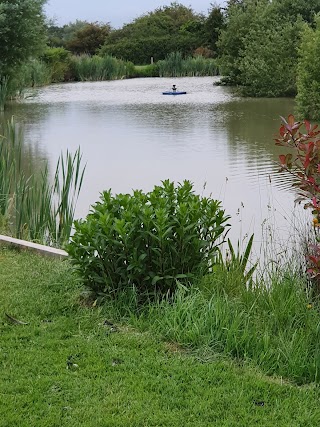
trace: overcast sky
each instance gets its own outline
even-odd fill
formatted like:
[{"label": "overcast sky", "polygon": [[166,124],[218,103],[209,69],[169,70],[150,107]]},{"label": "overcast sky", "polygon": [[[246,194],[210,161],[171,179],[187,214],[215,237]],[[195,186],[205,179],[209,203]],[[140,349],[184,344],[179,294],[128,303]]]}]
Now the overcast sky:
[{"label": "overcast sky", "polygon": [[[145,13],[153,10],[160,6],[169,5],[172,1],[150,0],[60,0],[48,0],[45,10],[48,18],[54,18],[59,26],[76,20],[77,19],[93,22],[97,21],[102,22],[110,22],[111,26],[115,28],[121,27],[124,23],[128,23],[139,16]],[[222,0],[181,0],[178,2],[186,6],[191,6],[197,12],[207,13],[211,3],[223,5],[224,1]]]}]

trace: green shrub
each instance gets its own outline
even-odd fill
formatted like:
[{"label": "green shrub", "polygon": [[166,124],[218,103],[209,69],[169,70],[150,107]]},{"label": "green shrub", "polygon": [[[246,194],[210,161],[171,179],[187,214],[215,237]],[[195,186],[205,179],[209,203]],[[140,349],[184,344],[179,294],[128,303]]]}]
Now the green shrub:
[{"label": "green shrub", "polygon": [[144,65],[140,66],[134,66],[134,68],[132,74],[131,73],[130,77],[159,77],[159,68],[157,63],[153,63],[153,64]]},{"label": "green shrub", "polygon": [[301,117],[309,119],[319,119],[320,115],[320,76],[319,78],[320,66],[319,56],[320,50],[320,15],[317,15],[315,20],[316,24],[316,28],[305,26],[302,36],[302,40],[299,52],[298,72],[297,83],[298,92],[296,100],[297,100],[297,108]]},{"label": "green shrub", "polygon": [[229,218],[221,208],[221,202],[208,198],[203,198],[193,193],[193,185],[187,180],[177,186],[167,180],[146,194],[141,191],[134,191],[133,195],[126,194],[112,195],[110,190],[103,192],[101,199],[94,207],[85,220],[75,221],[75,232],[67,249],[73,263],[85,285],[95,292],[114,294],[134,287],[142,298],[171,294],[176,290],[178,280],[187,283],[189,279],[199,274],[206,273],[215,261],[218,251],[219,238],[221,238],[227,226],[226,222]]},{"label": "green shrub", "polygon": [[68,75],[70,71],[70,52],[63,48],[59,47],[60,48],[48,48],[44,53],[42,58],[49,67],[51,71],[51,78],[52,82],[61,82],[67,80],[69,80]]}]

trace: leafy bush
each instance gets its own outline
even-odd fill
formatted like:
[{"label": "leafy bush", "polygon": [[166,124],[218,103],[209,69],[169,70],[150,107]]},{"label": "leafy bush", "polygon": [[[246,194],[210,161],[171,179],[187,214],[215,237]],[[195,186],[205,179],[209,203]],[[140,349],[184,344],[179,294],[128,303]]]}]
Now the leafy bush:
[{"label": "leafy bush", "polygon": [[228,225],[226,222],[229,218],[222,209],[219,201],[194,195],[193,186],[188,180],[176,186],[167,180],[150,192],[134,191],[133,195],[123,194],[112,196],[111,190],[103,192],[100,200],[92,209],[86,220],[75,221],[75,232],[67,249],[73,263],[85,285],[95,292],[113,294],[135,287],[139,295],[145,298],[150,296],[171,294],[176,290],[178,280],[187,283],[189,279],[198,274],[207,273],[217,257],[219,241]]},{"label": "leafy bush", "polygon": [[305,26],[302,36],[302,40],[299,52],[298,72],[297,81],[297,87],[298,91],[297,98],[297,109],[301,116],[308,119],[319,119],[320,115],[320,80],[319,76],[320,66],[319,56],[320,50],[320,15],[317,15],[316,20],[316,28],[314,29],[308,26]]},{"label": "leafy bush", "polygon": [[154,64],[150,64],[141,66],[134,66],[134,68],[130,77],[159,77],[159,68],[157,63],[152,63]]},{"label": "leafy bush", "polygon": [[52,82],[61,82],[69,79],[68,75],[70,66],[70,52],[60,46],[59,48],[48,48],[44,53],[42,57],[44,61],[49,67],[51,71],[51,78]]}]

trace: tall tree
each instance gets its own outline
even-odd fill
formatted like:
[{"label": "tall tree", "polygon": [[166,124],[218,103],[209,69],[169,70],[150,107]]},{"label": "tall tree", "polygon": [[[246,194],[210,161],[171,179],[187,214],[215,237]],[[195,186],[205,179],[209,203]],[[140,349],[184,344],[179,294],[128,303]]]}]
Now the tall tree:
[{"label": "tall tree", "polygon": [[219,38],[220,32],[224,25],[224,16],[221,8],[216,5],[211,5],[211,8],[207,17],[204,24],[204,30],[206,41],[206,46],[213,51],[214,54],[217,55],[217,43]]},{"label": "tall tree", "polygon": [[66,43],[66,48],[72,52],[76,54],[86,53],[91,55],[95,54],[98,49],[103,45],[105,41],[107,36],[110,32],[111,28],[109,24],[89,23],[74,34],[73,38]]},{"label": "tall tree", "polygon": [[133,62],[142,64],[150,62],[150,57],[154,57],[155,60],[164,59],[168,53],[179,50],[184,54],[191,54],[195,49],[203,44],[203,29],[204,19],[202,15],[196,14],[193,10],[178,3],[174,2],[167,6],[159,8],[136,19],[131,23],[126,25],[121,29],[111,32],[101,50],[102,54],[111,54]]},{"label": "tall tree", "polygon": [[297,105],[299,113],[303,118],[312,119],[320,119],[320,15],[317,15],[315,20],[316,24],[315,30],[306,25],[302,34],[302,40],[299,52],[297,87],[298,91],[297,98]]},{"label": "tall tree", "polygon": [[9,75],[25,61],[41,52],[45,45],[45,32],[43,8],[45,0],[0,0],[0,76]]}]

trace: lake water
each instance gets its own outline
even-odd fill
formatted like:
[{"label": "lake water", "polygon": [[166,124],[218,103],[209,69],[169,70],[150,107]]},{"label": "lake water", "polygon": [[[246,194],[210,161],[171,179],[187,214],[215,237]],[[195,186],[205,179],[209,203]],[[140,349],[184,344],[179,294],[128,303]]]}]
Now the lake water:
[{"label": "lake water", "polygon": [[[294,207],[294,195],[277,171],[278,167],[276,163],[281,149],[274,146],[274,139],[281,122],[279,115],[286,116],[294,111],[294,101],[290,99],[242,99],[233,94],[230,88],[212,85],[217,78],[206,77],[202,78],[150,78],[102,82],[59,84],[36,90],[33,96],[13,107],[6,114],[14,114],[18,122],[24,124],[25,142],[36,159],[49,159],[52,170],[61,151],[74,151],[80,146],[87,165],[83,187],[78,203],[77,216],[84,217],[88,212],[90,205],[97,201],[101,191],[111,188],[114,193],[129,192],[133,189],[151,190],[154,185],[167,178],[176,181],[188,179],[194,183],[196,191],[220,199],[227,213],[231,215],[233,228],[229,236],[235,241],[255,232],[257,249],[269,226],[280,240],[286,240],[292,229],[291,217]],[[169,89],[174,82],[180,90],[188,91],[186,96],[163,96],[161,92]]]}]

